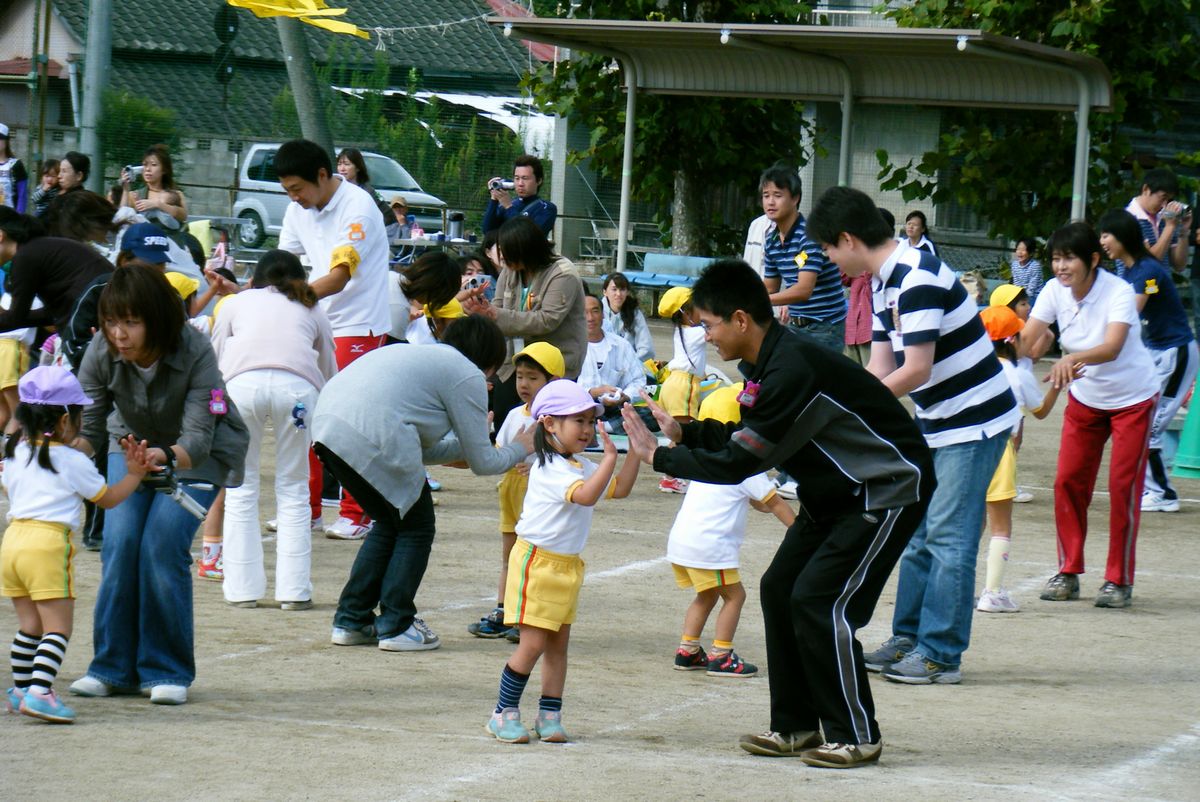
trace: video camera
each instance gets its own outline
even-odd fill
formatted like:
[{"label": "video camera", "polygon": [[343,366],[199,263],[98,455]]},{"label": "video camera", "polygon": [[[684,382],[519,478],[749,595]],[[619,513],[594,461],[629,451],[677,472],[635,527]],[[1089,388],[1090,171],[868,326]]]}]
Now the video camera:
[{"label": "video camera", "polygon": [[493,179],[488,186],[491,191],[502,190],[512,191],[515,187],[515,182],[511,180],[501,179]]},{"label": "video camera", "polygon": [[[159,470],[147,473],[140,484],[154,491],[168,496],[199,521],[204,521],[207,515],[207,509],[193,498],[185,493],[179,484],[172,461],[165,465]],[[170,449],[164,449],[169,455]]]}]

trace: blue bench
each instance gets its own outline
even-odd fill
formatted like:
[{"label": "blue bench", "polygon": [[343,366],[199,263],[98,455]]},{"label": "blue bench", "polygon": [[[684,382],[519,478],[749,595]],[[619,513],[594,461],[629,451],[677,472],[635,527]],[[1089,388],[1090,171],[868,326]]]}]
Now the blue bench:
[{"label": "blue bench", "polygon": [[652,294],[652,310],[657,308],[659,294],[673,287],[691,287],[704,269],[715,260],[714,258],[679,255],[667,253],[647,253],[645,256],[644,269],[640,271],[627,271],[625,275],[633,288],[650,290]]}]

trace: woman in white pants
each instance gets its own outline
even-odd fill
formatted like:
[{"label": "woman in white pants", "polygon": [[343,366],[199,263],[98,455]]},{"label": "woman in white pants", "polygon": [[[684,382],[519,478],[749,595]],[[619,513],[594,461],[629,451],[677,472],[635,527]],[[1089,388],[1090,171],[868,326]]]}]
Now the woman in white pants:
[{"label": "woman in white pants", "polygon": [[323,384],[336,373],[332,331],[296,255],[273,249],[261,258],[254,273],[252,289],[231,297],[224,305],[213,329],[213,346],[230,395],[245,419],[251,437],[243,485],[227,490],[224,526],[224,594],[227,602],[238,607],[255,607],[267,590],[259,511],[259,487],[263,433],[268,421],[273,425],[276,447],[275,489],[278,525],[276,547],[275,598],[285,610],[304,610],[312,607],[311,542],[307,484],[310,435],[307,425]]}]

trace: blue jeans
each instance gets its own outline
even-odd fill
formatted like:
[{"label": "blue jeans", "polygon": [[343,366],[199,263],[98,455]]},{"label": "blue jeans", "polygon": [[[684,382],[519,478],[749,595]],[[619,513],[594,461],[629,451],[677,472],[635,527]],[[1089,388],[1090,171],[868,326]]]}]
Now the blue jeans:
[{"label": "blue jeans", "polygon": [[[193,643],[193,614],[190,546],[199,521],[166,495],[140,488],[116,507],[106,512],[101,556],[102,572],[94,615],[94,657],[87,674],[119,689],[147,688],[164,684],[189,686],[195,678]],[[108,485],[116,485],[127,473],[123,454],[119,452],[108,455]],[[209,506],[217,493],[215,489],[198,490],[188,487],[185,492],[205,507]]]},{"label": "blue jeans", "polygon": [[845,343],[845,320],[832,323],[804,318],[802,325],[794,321],[790,324],[793,329],[813,342],[826,347],[840,354],[844,351]]},{"label": "blue jeans", "polygon": [[999,462],[1010,433],[1005,431],[990,438],[932,449],[937,484],[924,520],[912,537],[901,558],[893,630],[894,635],[908,638],[924,656],[948,666],[958,666],[969,643],[973,611],[977,552],[984,521],[987,488]]}]

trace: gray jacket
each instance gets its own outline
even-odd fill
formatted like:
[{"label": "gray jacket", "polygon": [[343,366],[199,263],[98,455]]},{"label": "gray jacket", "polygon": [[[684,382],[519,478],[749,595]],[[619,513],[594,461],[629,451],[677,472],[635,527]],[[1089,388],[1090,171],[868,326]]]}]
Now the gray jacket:
[{"label": "gray jacket", "polygon": [[521,276],[511,269],[503,269],[498,280],[495,300],[496,322],[507,339],[507,359],[496,374],[504,382],[516,371],[511,362],[515,352],[513,339],[522,339],[525,345],[542,340],[557,347],[563,354],[567,378],[574,380],[579,374],[587,345],[583,282],[575,266],[567,259],[560,257],[549,266],[532,277],[527,297]]},{"label": "gray jacket", "polygon": [[[179,478],[229,487],[241,485],[249,439],[248,430],[228,395],[209,339],[185,323],[179,349],[162,357],[152,380],[147,385],[134,365],[112,354],[102,331],[95,334],[80,367],[79,378],[84,390],[94,403],[84,408],[82,434],[97,451],[107,435],[110,452],[119,453],[118,440],[128,434],[159,448],[178,444],[188,453],[193,467],[178,472]],[[221,390],[228,411],[218,416],[210,410],[213,390]]]}]

